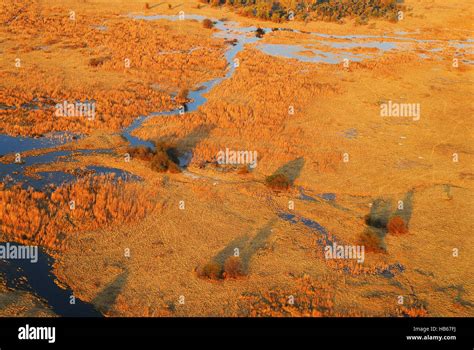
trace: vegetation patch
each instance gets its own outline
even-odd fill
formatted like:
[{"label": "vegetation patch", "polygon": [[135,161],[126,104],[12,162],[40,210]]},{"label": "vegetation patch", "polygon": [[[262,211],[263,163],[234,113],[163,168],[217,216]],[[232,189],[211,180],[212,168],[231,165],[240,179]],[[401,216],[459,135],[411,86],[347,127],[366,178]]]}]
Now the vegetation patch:
[{"label": "vegetation patch", "polygon": [[133,158],[137,158],[144,161],[149,162],[151,169],[157,172],[166,172],[177,173],[181,171],[178,165],[170,155],[173,148],[170,144],[159,142],[161,143],[155,143],[155,150],[148,147],[141,146],[128,148],[127,153]]},{"label": "vegetation patch", "polygon": [[402,235],[408,233],[408,229],[406,224],[403,218],[399,216],[393,216],[389,221],[387,227],[389,233],[395,235]]},{"label": "vegetation patch", "polygon": [[225,260],[224,264],[222,264],[213,260],[209,262],[197,270],[198,276],[204,278],[212,280],[235,279],[245,276],[244,266],[240,257],[230,256]]},{"label": "vegetation patch", "polygon": [[244,16],[255,17],[264,20],[270,20],[276,22],[282,22],[291,20],[314,21],[329,21],[338,22],[345,18],[356,18],[360,24],[366,24],[368,18],[384,18],[393,21],[398,21],[398,11],[405,10],[405,6],[401,4],[396,0],[330,0],[290,1],[286,0],[278,1],[254,0],[200,0],[201,2],[211,4],[211,6],[216,6],[225,5],[231,7],[238,13]]},{"label": "vegetation patch", "polygon": [[203,22],[203,27],[207,29],[212,29],[214,25],[212,21],[209,19],[204,19]]},{"label": "vegetation patch", "polygon": [[280,191],[287,190],[291,187],[291,181],[288,177],[283,174],[275,174],[268,176],[265,180],[265,184],[270,188],[274,190]]}]

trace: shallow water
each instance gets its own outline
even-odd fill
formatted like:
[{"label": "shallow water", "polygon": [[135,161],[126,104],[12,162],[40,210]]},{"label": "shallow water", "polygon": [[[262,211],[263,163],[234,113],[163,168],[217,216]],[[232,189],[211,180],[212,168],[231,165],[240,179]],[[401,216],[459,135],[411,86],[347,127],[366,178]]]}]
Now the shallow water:
[{"label": "shallow water", "polygon": [[[67,151],[63,151],[55,151],[35,156],[22,157],[22,163],[7,163],[9,164],[0,163],[0,181],[5,183],[7,187],[17,183],[21,182],[24,188],[26,188],[30,186],[36,189],[42,189],[48,185],[51,184],[58,186],[66,182],[74,181],[75,177],[71,174],[60,171],[50,171],[38,172],[42,179],[38,179],[26,175],[25,172],[26,168],[34,165],[47,164],[62,161],[70,162],[75,161],[69,157],[73,155],[81,155],[96,153],[109,153],[111,150],[81,150]],[[110,172],[115,172],[112,167]]]},{"label": "shallow water", "polygon": [[[359,62],[368,57],[367,56],[358,54],[341,54],[308,48],[302,45],[269,44],[261,44],[256,47],[266,54],[279,57],[292,58],[303,62],[320,63],[337,64],[343,62],[344,59],[349,59],[350,61]],[[313,55],[306,55],[301,52],[311,52]]]},{"label": "shallow water", "polygon": [[54,147],[65,144],[69,142],[74,138],[78,138],[78,136],[68,132],[59,132],[57,133],[53,133],[47,136],[35,138],[31,137],[15,137],[3,134],[0,134],[0,156],[12,153],[19,153],[34,150]]},{"label": "shallow water", "polygon": [[[0,273],[4,275],[6,281],[9,288],[31,291],[46,302],[57,315],[65,317],[100,317],[103,315],[95,309],[93,305],[82,301],[76,297],[75,304],[70,304],[70,298],[73,292],[69,289],[62,289],[54,282],[55,277],[52,271],[52,266],[55,260],[49,256],[43,248],[38,247],[38,261],[34,263],[29,260],[21,259],[16,259],[0,260]],[[14,243],[10,243],[11,246],[21,246],[18,244]]]},{"label": "shallow water", "polygon": [[[314,44],[321,44],[341,51],[337,52],[308,48],[307,45],[275,44],[258,43],[262,39],[255,36],[256,26],[240,27],[238,23],[231,21],[223,21],[210,18],[214,23],[214,28],[219,30],[212,36],[229,40],[237,39],[236,45],[227,48],[225,55],[228,65],[228,69],[224,77],[216,78],[203,83],[201,89],[190,92],[189,97],[192,101],[185,106],[185,110],[183,114],[195,111],[206,102],[205,94],[224,80],[230,78],[235,70],[234,59],[239,52],[244,49],[245,45],[257,43],[255,47],[266,54],[279,57],[296,59],[303,62],[317,63],[338,64],[345,59],[356,62],[373,57],[374,55],[355,53],[348,51],[348,49],[370,48],[377,49],[381,53],[392,50],[401,49],[400,42],[409,42],[423,44],[443,41],[437,40],[417,39],[405,36],[412,33],[399,32],[394,35],[361,35],[357,34],[341,35],[326,34],[314,32],[306,32],[285,28],[261,28],[265,34],[278,30],[287,31],[324,38],[347,40],[343,42],[333,42],[325,40],[318,40]],[[144,141],[130,135],[132,131],[140,127],[142,123],[150,117],[176,115],[180,114],[180,109],[175,110],[152,113],[147,117],[140,117],[128,128],[124,130],[124,137],[134,145],[142,145],[153,148],[149,141]],[[202,21],[208,17],[192,14],[184,14],[181,20],[179,15],[138,15],[130,14],[129,17],[138,20],[144,20],[148,21],[163,20],[173,21],[188,20]],[[450,44],[461,47],[472,46],[472,38],[465,41],[450,41]],[[305,55],[300,52],[309,50],[313,55]]]},{"label": "shallow water", "polygon": [[[331,51],[310,48],[306,45],[272,44],[258,44],[261,39],[254,36],[257,27],[241,27],[235,22],[213,20],[218,31],[214,33],[215,37],[231,40],[237,39],[236,44],[228,47],[225,53],[228,68],[224,76],[212,79],[201,84],[201,89],[189,92],[189,98],[193,101],[185,105],[185,111],[178,109],[153,113],[138,118],[129,126],[122,131],[121,135],[133,146],[142,146],[154,148],[154,143],[132,135],[133,131],[140,127],[147,119],[159,116],[163,117],[188,113],[195,111],[207,101],[204,95],[224,80],[232,76],[236,68],[234,60],[239,52],[248,44],[254,44],[257,49],[267,54],[279,57],[296,59],[303,62],[337,64],[344,59],[357,62],[374,56],[349,51],[350,49],[367,48],[377,49],[379,55],[387,51],[401,49],[400,42],[422,44],[441,43],[441,40],[428,40],[411,38],[406,35],[419,33],[396,32],[395,36],[387,35],[334,35],[285,29],[280,29],[321,38],[315,44],[331,47]],[[102,316],[91,305],[76,299],[76,305],[68,304],[71,291],[61,289],[55,284],[51,269],[53,259],[41,249],[40,258],[36,264],[32,264],[27,261],[0,261],[0,270],[5,273],[9,288],[26,288],[20,281],[22,276],[26,278],[30,289],[36,294],[41,297],[61,316]],[[62,172],[41,172],[42,179],[32,179],[24,176],[24,167],[36,164],[45,164],[57,161],[60,157],[69,156],[73,153],[88,151],[57,151],[34,157],[26,157],[23,164],[0,164],[0,180],[11,176],[13,182],[22,181],[39,188],[43,187],[48,183],[59,184],[73,180],[75,176]],[[0,155],[24,152],[35,149],[42,149],[59,145],[69,141],[57,139],[13,137],[0,134]],[[280,213],[281,218],[294,224],[301,223],[318,234],[319,245],[332,243],[325,228],[318,223],[306,218],[300,218],[288,213]],[[158,15],[149,16],[139,15],[128,15],[135,20],[163,20],[178,21],[180,16]],[[118,169],[89,165],[88,169],[101,173],[114,173],[118,178],[131,176]],[[403,272],[404,267],[397,263],[377,273],[390,278],[397,272]],[[473,48],[473,39],[466,41],[449,41],[450,46],[460,49]],[[187,153],[179,157],[180,166],[186,166],[191,161],[192,153]],[[198,15],[186,14],[183,20],[194,20],[201,21],[207,17]],[[326,201],[335,201],[335,195],[331,193],[316,195]],[[301,193],[301,199],[315,201],[316,199]],[[24,104],[21,108],[34,109],[35,105]],[[95,30],[107,30],[107,26],[96,26]],[[346,41],[331,42],[323,39],[337,39]],[[308,56],[301,53],[303,51],[309,51],[313,54]],[[470,60],[462,59],[462,63],[473,64]],[[272,28],[263,28],[265,33],[270,33]],[[440,47],[427,52],[441,52]],[[0,109],[9,109],[9,106],[0,105]],[[158,54],[167,54],[165,51]],[[424,54],[426,58],[430,55]]]},{"label": "shallow water", "polygon": [[[344,245],[345,243],[340,240],[336,241],[332,240],[329,236],[328,230],[323,226],[317,222],[313,220],[303,217],[299,217],[294,214],[284,212],[280,212],[278,215],[280,218],[291,223],[292,224],[296,224],[300,223],[312,230],[317,236],[316,241],[318,245],[321,249],[322,252],[326,246],[332,246],[335,242],[339,245]],[[380,267],[376,269],[375,273],[381,276],[388,278],[393,278],[397,273],[401,273],[406,269],[403,265],[397,262],[389,265],[385,268]],[[348,267],[343,270],[346,273],[351,273]],[[334,235],[331,236],[335,239]]]},{"label": "shallow water", "polygon": [[[236,67],[234,60],[237,54],[242,50],[246,44],[257,42],[259,39],[258,37],[246,35],[255,31],[257,27],[237,27],[235,22],[226,22],[215,20],[214,27],[220,31],[213,34],[216,37],[223,38],[229,40],[237,39],[236,45],[229,45],[224,55],[228,65],[228,69],[224,76],[212,79],[201,84],[199,89],[190,91],[188,97],[192,101],[181,108],[167,111],[154,112],[147,116],[140,116],[128,127],[123,130],[122,135],[133,146],[143,146],[155,149],[154,143],[148,140],[144,140],[132,135],[133,131],[140,127],[145,121],[152,117],[162,117],[180,115],[196,111],[201,106],[207,102],[205,95],[214,87],[222,82],[222,81],[231,77],[235,71]],[[178,21],[180,16],[174,15],[154,15],[150,16],[136,15],[130,15],[131,18],[138,20],[145,20],[149,21],[160,20]],[[197,15],[185,15],[185,20],[196,20],[201,21],[208,17]],[[183,163],[190,163],[189,154],[183,157]]]}]

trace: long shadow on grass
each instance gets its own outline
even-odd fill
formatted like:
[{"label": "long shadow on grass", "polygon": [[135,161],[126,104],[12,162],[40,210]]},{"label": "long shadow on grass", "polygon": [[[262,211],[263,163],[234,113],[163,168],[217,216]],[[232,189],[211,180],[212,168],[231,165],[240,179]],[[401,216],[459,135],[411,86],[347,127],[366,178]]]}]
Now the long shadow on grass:
[{"label": "long shadow on grass", "polygon": [[399,209],[394,212],[393,215],[397,215],[403,218],[406,224],[408,225],[412,215],[413,208],[413,204],[414,190],[407,192],[403,199],[402,198],[403,204],[403,209]]},{"label": "long shadow on grass", "polygon": [[192,159],[193,152],[197,145],[205,139],[208,138],[211,132],[215,127],[214,125],[202,125],[195,128],[188,134],[183,138],[175,142],[173,141],[174,137],[172,136],[166,136],[161,138],[157,140],[157,144],[162,143],[171,143],[172,147],[167,150],[168,157],[174,162],[182,167],[186,167],[190,163]]},{"label": "long shadow on grass", "polygon": [[234,256],[235,250],[237,248],[239,252],[239,256],[242,263],[242,270],[246,275],[248,272],[251,259],[260,249],[264,248],[268,239],[272,232],[272,228],[276,221],[276,219],[271,219],[263,228],[259,230],[257,234],[252,238],[248,236],[238,237],[232,241],[212,259],[216,263],[223,266],[227,258]]},{"label": "long shadow on grass", "polygon": [[104,314],[108,313],[113,307],[119,294],[120,294],[127,280],[128,276],[128,271],[125,271],[117,276],[112,283],[108,285],[92,300],[92,304],[95,305],[98,310]]},{"label": "long shadow on grass", "polygon": [[387,226],[391,218],[395,216],[401,217],[407,226],[411,218],[413,209],[413,200],[414,192],[409,190],[402,199],[403,207],[399,206],[399,202],[394,206],[391,199],[387,199],[379,198],[373,201],[370,212],[366,218],[367,227],[360,237],[360,243],[366,246],[369,250],[381,252],[385,252],[386,250],[385,238],[388,232]]},{"label": "long shadow on grass", "polygon": [[164,2],[160,2],[162,3],[158,3],[154,5],[152,5],[148,8],[151,9],[152,9],[159,6],[164,4]]},{"label": "long shadow on grass", "polygon": [[293,160],[287,163],[276,170],[272,176],[279,175],[284,175],[289,181],[291,185],[293,185],[295,180],[300,176],[302,168],[303,168],[305,161],[303,157],[299,157],[299,158]]},{"label": "long shadow on grass", "polygon": [[381,232],[385,232],[388,223],[392,212],[392,201],[386,199],[378,198],[372,202],[372,206],[371,206],[369,215],[367,217],[366,223],[370,226],[375,228],[380,229]]}]

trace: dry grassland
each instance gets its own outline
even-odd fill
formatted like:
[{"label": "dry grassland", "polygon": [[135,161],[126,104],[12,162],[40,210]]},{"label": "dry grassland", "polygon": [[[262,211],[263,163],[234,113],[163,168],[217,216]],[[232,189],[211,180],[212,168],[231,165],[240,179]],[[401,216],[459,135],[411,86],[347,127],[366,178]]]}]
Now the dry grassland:
[{"label": "dry grassland", "polygon": [[[224,43],[198,22],[134,21],[119,16],[132,12],[173,14],[182,11],[267,27],[275,24],[240,17],[225,8],[196,7],[197,2],[170,1],[146,11],[144,3],[87,1],[80,4],[69,1],[34,2],[41,12],[54,8],[48,22],[36,17],[33,7],[11,27],[2,27],[2,65],[0,102],[17,106],[37,95],[60,99],[96,97],[100,118],[92,123],[70,120],[59,122],[44,110],[1,110],[0,132],[12,135],[35,135],[54,130],[70,130],[85,133],[88,137],[59,149],[111,148],[115,153],[77,156],[75,163],[65,162],[34,167],[28,171],[70,170],[93,164],[118,168],[142,177],[142,182],[113,184],[100,181],[92,192],[105,200],[83,200],[99,206],[97,215],[82,205],[75,227],[63,221],[64,208],[51,217],[41,207],[67,205],[72,193],[92,195],[78,183],[57,188],[59,199],[17,188],[1,191],[6,203],[19,202],[15,211],[2,204],[2,233],[20,242],[37,242],[51,247],[57,258],[54,271],[60,281],[68,285],[81,300],[90,302],[107,316],[473,316],[474,299],[471,267],[474,243],[472,234],[473,184],[473,69],[470,65],[451,66],[455,51],[446,40],[464,40],[472,35],[470,8],[465,1],[406,1],[409,12],[401,24],[374,20],[368,26],[328,23],[285,23],[280,26],[324,33],[379,35],[396,31],[417,32],[410,37],[443,40],[439,59],[421,59],[418,54],[433,48],[429,44],[416,49],[389,51],[345,68],[341,65],[317,64],[266,55],[251,44],[238,54],[240,64],[233,75],[206,94],[207,102],[196,111],[183,115],[151,118],[132,134],[141,138],[173,144],[182,152],[193,151],[192,163],[181,174],[154,172],[146,160],[123,161],[128,144],[115,133],[139,115],[177,106],[168,93],[196,88],[204,81],[225,75]],[[362,242],[368,246],[363,264],[325,259],[321,240],[355,245]],[[258,166],[249,172],[216,164],[216,153],[224,148],[258,151]],[[221,269],[238,248],[243,277],[205,279],[199,272],[210,263]],[[386,101],[421,104],[421,119],[380,117],[380,104]],[[367,223],[385,209],[402,217],[409,232],[394,235]],[[300,35],[276,32],[264,36],[263,43],[296,43],[320,49],[322,45]],[[264,184],[267,177],[281,172],[291,180],[291,189],[276,192]],[[72,29],[66,13],[73,7],[81,19]],[[155,55],[159,51],[187,50],[202,47],[190,54]],[[20,72],[14,71],[14,60],[20,53],[25,66]],[[12,227],[39,234],[21,238]],[[53,244],[61,231],[67,232],[62,245]],[[43,26],[53,26],[46,37],[37,35]],[[123,56],[134,62],[129,70],[123,69]],[[90,66],[90,59],[106,58],[97,67]],[[104,206],[109,208],[110,220],[101,218]],[[95,31],[93,25],[107,25],[108,31]],[[33,49],[43,45],[51,45],[46,51]],[[404,296],[404,305],[397,304],[398,296]],[[25,220],[36,211],[38,219]],[[406,207],[397,211],[401,199]],[[453,163],[454,152],[460,157]]]}]

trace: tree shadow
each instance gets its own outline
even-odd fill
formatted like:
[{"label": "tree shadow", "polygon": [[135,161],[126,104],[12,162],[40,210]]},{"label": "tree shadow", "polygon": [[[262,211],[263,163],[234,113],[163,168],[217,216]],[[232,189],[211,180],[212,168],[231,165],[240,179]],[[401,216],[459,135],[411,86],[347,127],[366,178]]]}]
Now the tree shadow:
[{"label": "tree shadow", "polygon": [[243,263],[244,271],[247,272],[250,261],[253,255],[259,250],[265,247],[267,240],[272,233],[272,228],[276,221],[276,219],[272,219],[264,226],[248,244],[245,248],[241,253],[241,258]]},{"label": "tree shadow", "polygon": [[214,125],[202,125],[195,128],[188,134],[183,138],[177,141],[173,141],[175,135],[165,136],[160,138],[155,142],[162,143],[171,143],[172,145],[167,151],[168,157],[175,163],[182,167],[187,167],[192,160],[193,152],[197,145],[205,139],[208,138],[211,132],[215,127]]},{"label": "tree shadow", "polygon": [[392,202],[393,201],[381,198],[376,198],[372,203],[370,210],[370,212],[366,218],[367,225],[386,231],[386,228],[392,213]]},{"label": "tree shadow", "polygon": [[408,192],[407,192],[403,199],[402,198],[403,204],[403,209],[399,209],[395,212],[393,213],[403,218],[404,222],[408,225],[409,222],[411,218],[413,209],[413,203],[414,191],[412,190]]},{"label": "tree shadow", "polygon": [[404,197],[401,201],[403,204],[402,208],[399,207],[399,203],[397,200],[397,204],[394,208],[393,205],[392,200],[379,198],[373,201],[370,212],[366,218],[366,223],[370,226],[380,229],[386,229],[389,221],[393,216],[400,216],[408,226],[409,221],[410,221],[413,209],[413,200],[414,192],[413,190],[406,193]]},{"label": "tree shadow", "polygon": [[283,175],[289,180],[291,185],[293,185],[295,180],[300,176],[302,168],[303,168],[305,161],[303,157],[299,157],[299,158],[293,160],[287,163],[276,170],[273,175],[279,175],[279,174]]},{"label": "tree shadow", "polygon": [[368,225],[363,233],[359,236],[359,242],[364,245],[370,250],[380,252],[386,252],[385,238],[388,233],[388,224],[391,218],[395,216],[400,216],[407,226],[412,216],[413,206],[413,202],[414,190],[407,192],[402,200],[403,204],[402,208],[399,207],[399,203],[397,200],[397,205],[394,207],[391,199],[378,198],[373,201],[370,212],[366,217],[366,224]]},{"label": "tree shadow", "polygon": [[156,3],[158,4],[152,5],[148,8],[150,9],[153,9],[154,8],[162,5],[166,3],[162,2],[160,3]]},{"label": "tree shadow", "polygon": [[367,252],[385,253],[387,251],[386,246],[385,239],[386,233],[386,229],[378,228],[369,226],[365,228],[364,232],[359,235],[358,244],[364,247]]},{"label": "tree shadow", "polygon": [[223,266],[228,257],[234,256],[235,250],[237,248],[239,252],[239,256],[242,263],[242,269],[245,274],[248,273],[250,262],[252,258],[260,249],[264,248],[270,235],[272,234],[272,229],[277,219],[271,219],[264,227],[260,229],[254,237],[244,236],[237,238],[232,241],[211,260],[221,266]]},{"label": "tree shadow", "polygon": [[125,271],[120,274],[97,295],[92,301],[92,303],[101,313],[106,314],[111,311],[115,303],[118,296],[121,292],[127,280],[128,276],[128,271]]},{"label": "tree shadow", "polygon": [[228,257],[234,256],[235,249],[238,249],[240,253],[244,250],[247,245],[250,238],[249,236],[242,236],[232,240],[229,244],[216,255],[212,260],[214,262],[221,266],[223,266],[225,261]]},{"label": "tree shadow", "polygon": [[215,125],[202,125],[195,128],[188,134],[183,138],[177,142],[176,148],[183,150],[191,150],[195,149],[198,144],[209,136],[211,131],[215,128]]},{"label": "tree shadow", "polygon": [[364,246],[367,252],[374,252],[381,253],[386,252],[385,236],[387,235],[387,226],[392,214],[392,202],[393,201],[381,198],[377,198],[372,203],[369,214],[366,216],[365,221],[368,226],[365,229],[360,235],[358,240],[360,245]]}]

